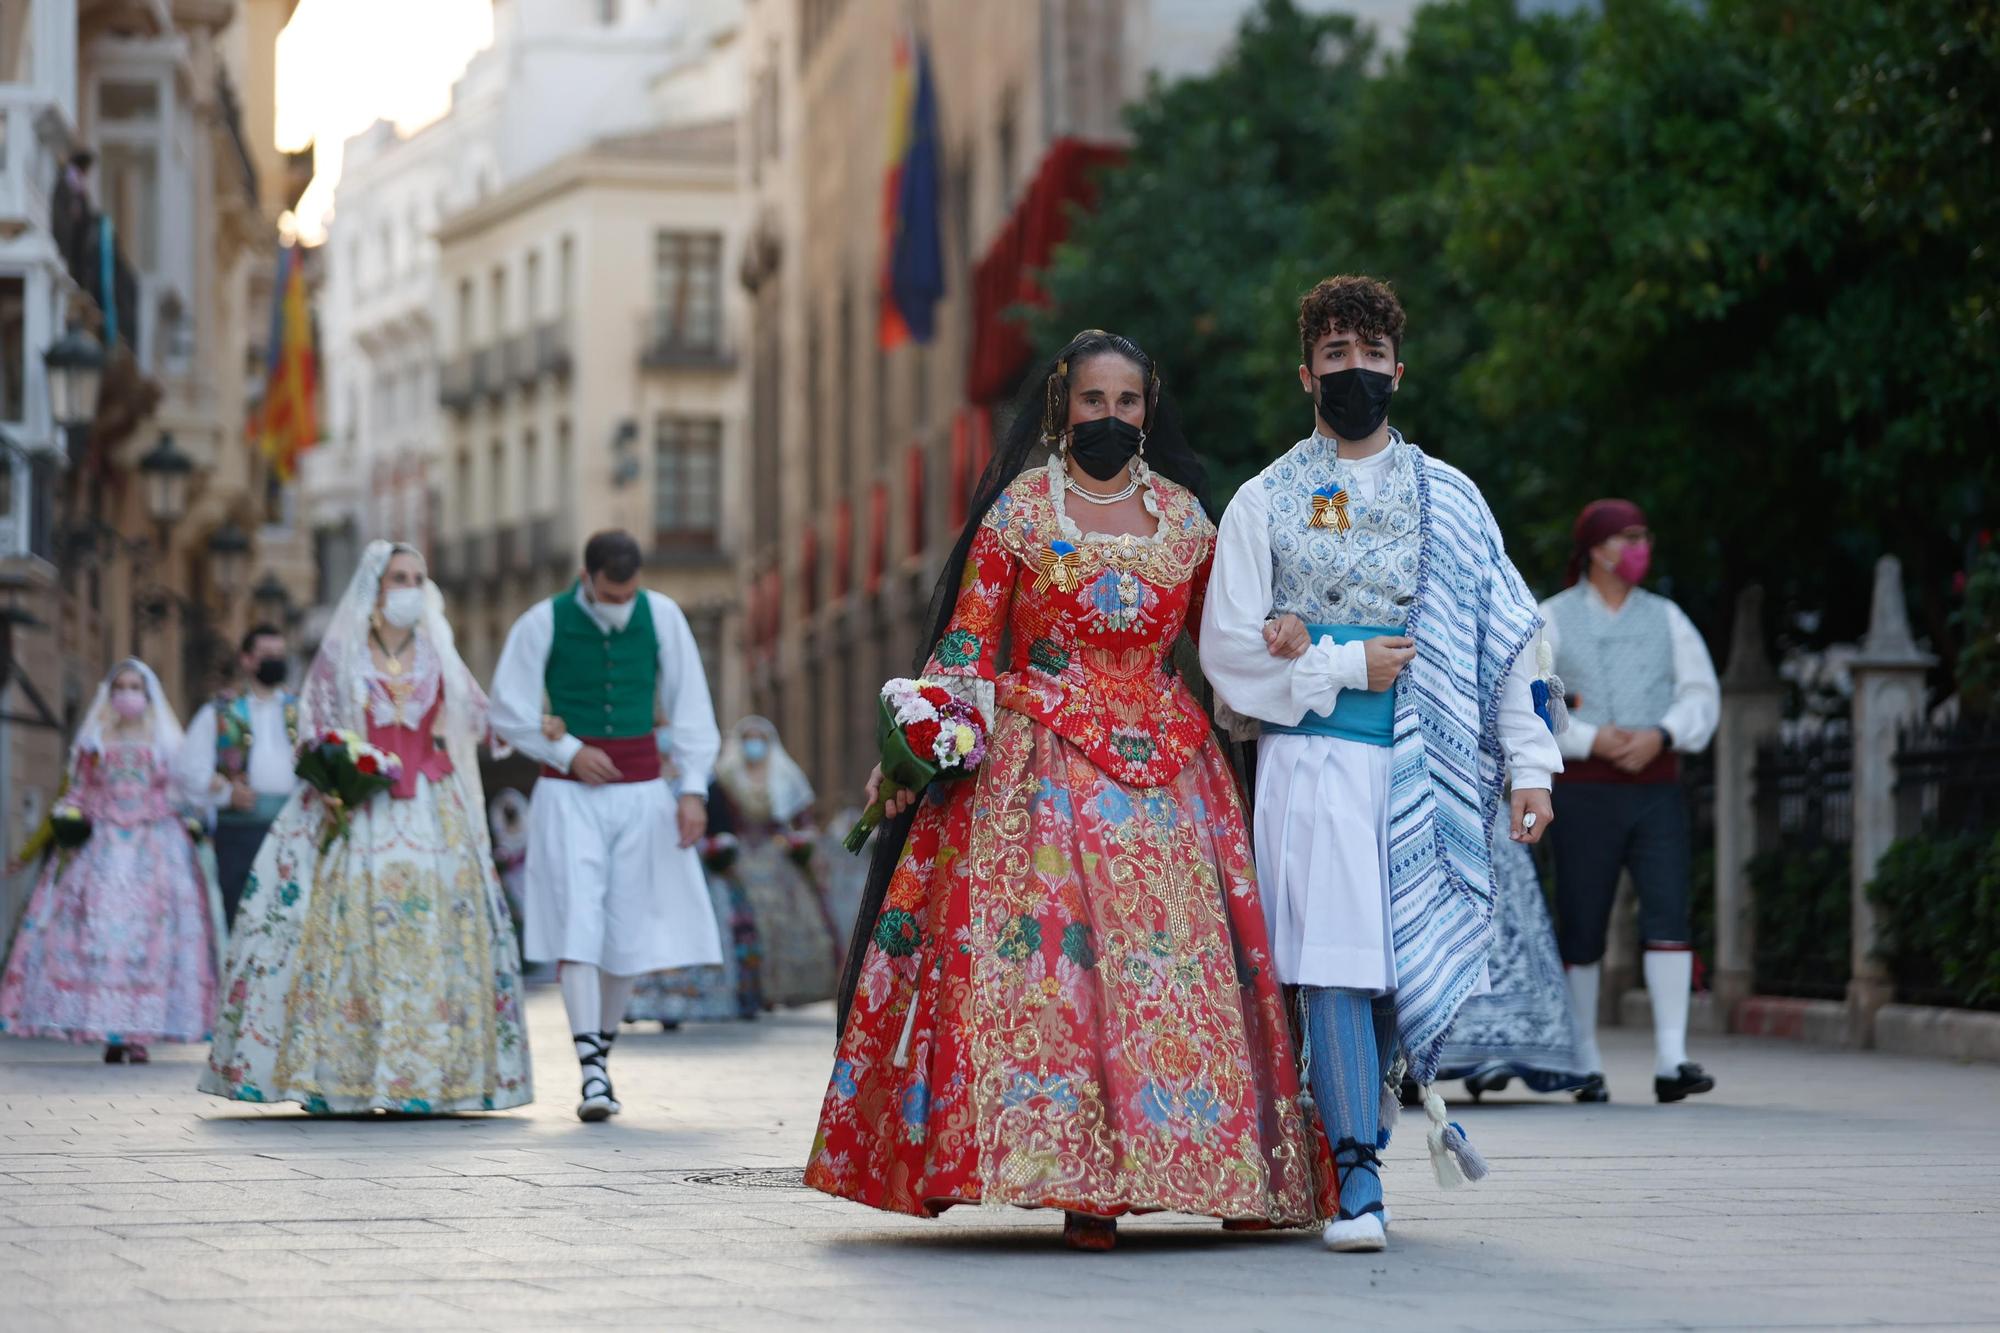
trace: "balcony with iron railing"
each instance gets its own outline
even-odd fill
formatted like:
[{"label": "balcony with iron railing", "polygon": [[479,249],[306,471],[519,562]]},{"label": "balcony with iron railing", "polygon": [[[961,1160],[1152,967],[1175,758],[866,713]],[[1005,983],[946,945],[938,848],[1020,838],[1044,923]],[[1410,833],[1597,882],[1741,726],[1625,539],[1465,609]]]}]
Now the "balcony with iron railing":
[{"label": "balcony with iron railing", "polygon": [[529,565],[529,525],[524,523],[502,525],[494,530],[495,553],[493,563],[497,576],[510,576],[526,572]]},{"label": "balcony with iron railing", "polygon": [[56,463],[48,454],[28,454],[0,436],[0,572],[11,578],[17,562],[37,562],[44,571],[56,561],[52,524],[54,519]]},{"label": "balcony with iron railing", "polygon": [[509,337],[504,344],[504,370],[507,380],[516,388],[527,389],[534,387],[540,375],[534,333],[524,332]]},{"label": "balcony with iron railing", "polygon": [[687,370],[728,371],[736,365],[736,353],[724,336],[720,322],[689,322],[681,312],[657,307],[640,315],[640,361],[643,368],[650,370],[682,369]]},{"label": "balcony with iron railing", "polygon": [[57,128],[61,122],[48,93],[28,85],[0,84],[0,226],[12,231],[48,225],[52,214],[51,189],[61,168],[58,140],[42,132],[55,114]]},{"label": "balcony with iron railing", "polygon": [[465,581],[465,573],[462,547],[459,540],[454,538],[444,538],[435,543],[430,562],[432,576],[442,589],[456,589]]},{"label": "balcony with iron railing", "polygon": [[462,538],[465,579],[470,582],[490,581],[494,576],[491,562],[494,545],[488,533],[468,533]]},{"label": "balcony with iron railing", "polygon": [[567,320],[556,320],[539,325],[535,331],[535,345],[538,374],[560,378],[566,378],[571,372],[573,362],[571,331]]},{"label": "balcony with iron railing", "polygon": [[470,355],[462,354],[442,363],[438,378],[438,397],[440,405],[450,410],[461,412],[470,408],[476,397],[474,385],[474,362]]},{"label": "balcony with iron railing", "polygon": [[495,399],[504,395],[506,384],[502,363],[502,349],[497,345],[479,348],[473,354],[473,383],[475,395]]}]

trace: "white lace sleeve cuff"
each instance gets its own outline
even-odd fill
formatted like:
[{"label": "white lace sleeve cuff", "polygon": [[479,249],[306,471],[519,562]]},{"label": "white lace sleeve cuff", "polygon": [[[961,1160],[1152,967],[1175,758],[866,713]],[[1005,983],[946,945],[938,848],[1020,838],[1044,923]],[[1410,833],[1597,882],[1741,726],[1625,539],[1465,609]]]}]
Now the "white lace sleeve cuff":
[{"label": "white lace sleeve cuff", "polygon": [[1294,664],[1291,677],[1293,702],[1302,718],[1307,713],[1330,713],[1339,693],[1342,689],[1366,689],[1367,669],[1364,644],[1359,641],[1339,645],[1329,638],[1315,642]]},{"label": "white lace sleeve cuff", "polygon": [[997,709],[995,685],[991,681],[975,676],[944,675],[932,677],[935,683],[961,701],[971,703],[977,709],[990,734],[995,722]]}]

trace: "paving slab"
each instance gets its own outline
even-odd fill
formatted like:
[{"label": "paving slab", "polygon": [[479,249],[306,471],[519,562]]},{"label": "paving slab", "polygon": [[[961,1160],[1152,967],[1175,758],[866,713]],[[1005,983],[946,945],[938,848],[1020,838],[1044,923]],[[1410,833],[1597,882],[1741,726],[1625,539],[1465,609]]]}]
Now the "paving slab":
[{"label": "paving slab", "polygon": [[2000,1327],[2000,1069],[1744,1038],[1699,1040],[1697,1054],[1721,1080],[1716,1094],[1667,1108],[1650,1104],[1650,1057],[1643,1034],[1613,1029],[1604,1041],[1616,1101],[1594,1108],[1521,1093],[1453,1107],[1496,1170],[1482,1185],[1447,1194],[1430,1178],[1418,1133],[1404,1133],[1386,1154],[1393,1246],[1384,1256],[1329,1256],[1311,1234],[1226,1235],[1206,1220],[1168,1216],[1125,1223],[1113,1255],[1067,1253],[1054,1215],[962,1208],[935,1222],[877,1214],[797,1185],[830,1059],[833,1020],[827,1006],[672,1033],[628,1028],[612,1064],[626,1113],[606,1126],[573,1118],[573,1065],[558,996],[540,989],[527,1005],[540,1101],[516,1112],[435,1119],[307,1117],[291,1108],[228,1104],[193,1091],[202,1051],[160,1047],[149,1066],[103,1066],[93,1048],[0,1040],[0,1326],[10,1333],[113,1328],[207,1333],[300,1326],[396,1330],[994,1328],[1134,1323],[1165,1329],[1321,1329],[1335,1324],[1478,1330]]}]

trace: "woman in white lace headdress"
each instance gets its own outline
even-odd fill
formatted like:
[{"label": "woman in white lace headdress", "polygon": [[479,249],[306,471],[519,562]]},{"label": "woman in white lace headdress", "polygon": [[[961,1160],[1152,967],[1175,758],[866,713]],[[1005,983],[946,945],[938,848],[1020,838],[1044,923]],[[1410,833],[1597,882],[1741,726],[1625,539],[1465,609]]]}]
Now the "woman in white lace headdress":
[{"label": "woman in white lace headdress", "polygon": [[414,548],[377,541],[369,546],[311,665],[300,703],[300,736],[352,730],[403,760],[396,786],[353,812],[350,834],[318,854],[327,809],[318,793],[302,783],[273,825],[245,887],[203,1092],[251,1102],[294,1101],[317,1113],[386,1110],[433,1113],[505,1108],[528,1102],[531,1092],[514,933],[492,860],[476,751],[487,732],[487,700],[456,651],[439,593]]},{"label": "woman in white lace headdress", "polygon": [[73,746],[64,804],[89,822],[89,837],[78,850],[47,857],[0,983],[0,1033],[106,1044],[106,1062],[145,1063],[149,1043],[202,1041],[214,1010],[215,988],[210,904],[187,828],[178,810],[180,795],[174,769],[182,731],[153,671],[130,658],[118,665],[100,686]]},{"label": "woman in white lace headdress", "polygon": [[783,746],[772,723],[755,715],[739,722],[725,743],[716,766],[716,792],[711,794],[711,821],[717,796],[722,796],[741,845],[734,872],[750,900],[762,949],[760,977],[764,1001],[773,1006],[805,1004],[832,998],[837,980],[833,934],[805,852],[813,843],[810,816],[815,795],[809,780]]}]

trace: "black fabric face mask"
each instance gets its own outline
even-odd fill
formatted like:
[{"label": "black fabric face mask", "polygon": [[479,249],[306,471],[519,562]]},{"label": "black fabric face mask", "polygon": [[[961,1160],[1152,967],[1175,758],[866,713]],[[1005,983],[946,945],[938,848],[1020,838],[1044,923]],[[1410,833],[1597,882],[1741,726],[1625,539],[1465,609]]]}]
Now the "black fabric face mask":
[{"label": "black fabric face mask", "polygon": [[1318,407],[1321,418],[1340,440],[1355,441],[1367,439],[1383,424],[1395,385],[1393,374],[1353,367],[1318,377]]},{"label": "black fabric face mask", "polygon": [[1069,454],[1088,475],[1100,481],[1110,481],[1129,463],[1144,442],[1144,433],[1137,427],[1118,417],[1108,416],[1075,424],[1071,429]]},{"label": "black fabric face mask", "polygon": [[275,686],[285,683],[288,673],[287,663],[282,659],[262,659],[257,663],[255,677],[262,685]]}]

